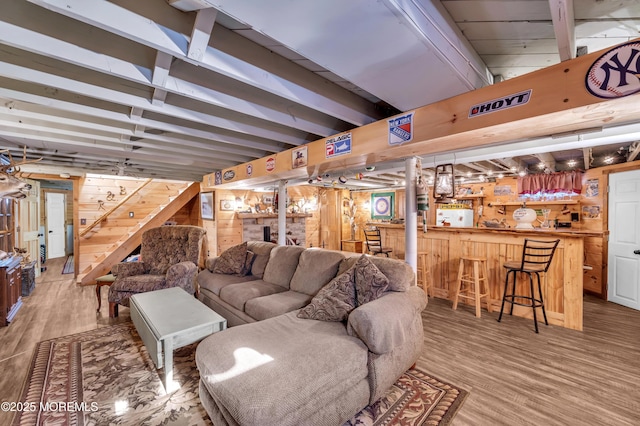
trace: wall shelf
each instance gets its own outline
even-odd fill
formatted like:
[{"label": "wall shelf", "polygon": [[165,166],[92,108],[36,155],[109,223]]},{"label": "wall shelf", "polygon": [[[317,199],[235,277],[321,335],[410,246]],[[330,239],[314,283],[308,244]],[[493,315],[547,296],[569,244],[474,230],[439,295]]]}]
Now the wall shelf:
[{"label": "wall shelf", "polygon": [[456,199],[464,200],[469,199],[476,199],[483,198],[486,196],[483,194],[470,194],[466,195],[453,197]]},{"label": "wall shelf", "polygon": [[[270,214],[266,213],[245,213],[239,212],[235,215],[240,219],[256,219],[256,223],[262,223],[264,218],[278,218],[278,214],[274,213]],[[297,222],[297,219],[310,217],[314,216],[310,213],[287,213],[285,218],[292,218],[293,222]]]},{"label": "wall shelf", "polygon": [[502,206],[521,206],[526,203],[527,206],[557,205],[575,205],[580,203],[576,200],[548,200],[546,201],[517,201],[499,202],[495,202],[489,203],[489,207]]}]

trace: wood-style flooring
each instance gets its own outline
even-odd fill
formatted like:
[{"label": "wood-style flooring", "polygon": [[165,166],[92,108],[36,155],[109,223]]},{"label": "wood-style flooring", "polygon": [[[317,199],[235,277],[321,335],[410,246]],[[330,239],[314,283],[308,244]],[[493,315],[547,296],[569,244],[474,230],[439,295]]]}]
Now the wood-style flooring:
[{"label": "wood-style flooring", "polygon": [[[580,332],[557,327],[540,325],[540,334],[534,334],[532,320],[506,316],[500,324],[496,320],[498,314],[483,311],[481,319],[475,317],[470,306],[459,306],[457,311],[452,311],[450,301],[432,298],[424,313],[425,347],[418,365],[435,376],[469,391],[469,395],[454,420],[455,425],[640,425],[640,312],[586,296],[584,330]],[[120,309],[120,318],[108,319],[107,287],[102,287],[102,310],[96,314],[95,286],[77,286],[71,275],[61,275],[65,258],[47,260],[47,269],[37,281],[35,291],[23,300],[24,304],[11,325],[0,329],[0,401],[18,401],[36,342],[129,320],[129,309]],[[13,413],[0,412],[0,425],[10,424]]]}]

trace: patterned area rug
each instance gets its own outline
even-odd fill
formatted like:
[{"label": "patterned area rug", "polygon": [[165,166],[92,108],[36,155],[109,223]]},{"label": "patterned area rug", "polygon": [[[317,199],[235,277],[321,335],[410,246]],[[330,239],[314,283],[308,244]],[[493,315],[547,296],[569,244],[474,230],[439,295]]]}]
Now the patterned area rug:
[{"label": "patterned area rug", "polygon": [[[195,366],[195,344],[176,350],[174,354],[174,379],[181,387],[170,395],[166,393],[159,375],[132,323],[126,323],[41,342],[37,345],[22,396],[23,407],[29,407],[14,419],[14,425],[100,425],[111,424],[180,425],[212,425],[200,402],[198,394],[198,372]],[[413,369],[406,372],[380,401],[366,408],[344,425],[445,425],[449,423],[467,395],[465,391],[431,377],[420,370]]]}]

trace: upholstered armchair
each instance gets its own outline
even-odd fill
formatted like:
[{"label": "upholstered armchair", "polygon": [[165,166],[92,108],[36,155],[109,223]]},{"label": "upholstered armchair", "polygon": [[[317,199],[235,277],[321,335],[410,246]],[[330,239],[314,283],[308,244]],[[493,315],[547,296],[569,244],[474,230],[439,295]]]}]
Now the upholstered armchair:
[{"label": "upholstered armchair", "polygon": [[116,278],[109,290],[109,317],[118,317],[118,305],[129,306],[129,299],[133,294],[173,287],[180,287],[192,295],[195,291],[195,278],[198,268],[202,243],[206,231],[200,227],[185,225],[164,226],[147,230],[142,234],[141,251],[141,262],[124,262],[113,266],[112,271]]}]

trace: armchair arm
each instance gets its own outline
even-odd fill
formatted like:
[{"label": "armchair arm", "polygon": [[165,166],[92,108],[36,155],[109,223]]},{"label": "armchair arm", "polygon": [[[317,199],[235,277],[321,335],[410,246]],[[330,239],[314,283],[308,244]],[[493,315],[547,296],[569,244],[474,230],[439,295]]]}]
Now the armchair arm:
[{"label": "armchair arm", "polygon": [[190,261],[183,261],[169,267],[166,274],[166,287],[180,287],[191,294],[193,294],[195,290],[194,284],[195,276],[197,272],[197,265]]},{"label": "armchair arm", "polygon": [[113,274],[118,278],[124,278],[130,276],[146,274],[148,270],[144,262],[123,262],[113,266],[111,270]]},{"label": "armchair arm", "polygon": [[406,292],[389,292],[380,298],[360,306],[349,314],[347,329],[348,334],[359,337],[367,346],[372,353],[379,354],[384,354],[403,344],[406,340],[405,331],[411,328],[416,316],[419,316],[426,306],[427,302],[424,291],[416,286],[411,286]]}]

